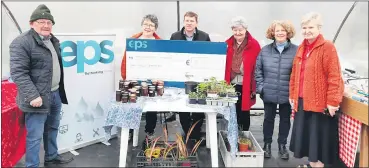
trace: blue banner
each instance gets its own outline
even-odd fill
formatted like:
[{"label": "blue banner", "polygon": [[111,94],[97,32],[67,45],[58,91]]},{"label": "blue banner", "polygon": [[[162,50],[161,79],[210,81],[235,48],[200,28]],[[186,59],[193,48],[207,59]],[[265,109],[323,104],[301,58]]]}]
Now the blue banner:
[{"label": "blue banner", "polygon": [[225,42],[217,42],[199,41],[195,41],[173,40],[165,40],[143,39],[127,39],[126,44],[126,51],[149,52],[157,52],[178,53],[182,53],[205,54],[218,54],[222,55],[226,54],[226,50],[227,46]]}]

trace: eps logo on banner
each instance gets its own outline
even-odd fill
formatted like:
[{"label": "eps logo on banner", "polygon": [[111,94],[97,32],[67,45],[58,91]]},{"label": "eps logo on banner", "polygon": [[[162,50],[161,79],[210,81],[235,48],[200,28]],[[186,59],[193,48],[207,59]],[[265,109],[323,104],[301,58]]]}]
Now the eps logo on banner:
[{"label": "eps logo on banner", "polygon": [[[61,54],[62,58],[67,57],[74,57],[72,60],[68,61],[62,59],[63,65],[65,67],[70,67],[76,65],[77,67],[77,73],[83,73],[85,70],[85,63],[89,65],[93,65],[99,62],[105,64],[111,63],[114,59],[114,52],[106,47],[107,46],[113,46],[113,42],[110,40],[104,40],[100,42],[100,43],[94,40],[82,41],[78,41],[74,42],[69,40],[61,43],[60,48],[61,46]],[[87,47],[92,47],[94,51],[94,55],[91,59],[87,59],[85,53],[86,48],[89,48]],[[71,51],[63,51],[67,48],[71,48]],[[107,58],[102,57],[102,53],[108,56]]]}]

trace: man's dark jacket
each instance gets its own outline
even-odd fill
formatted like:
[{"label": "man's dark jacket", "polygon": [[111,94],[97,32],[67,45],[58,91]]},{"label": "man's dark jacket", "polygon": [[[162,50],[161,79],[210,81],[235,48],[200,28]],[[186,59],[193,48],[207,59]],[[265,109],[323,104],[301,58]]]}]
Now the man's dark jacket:
[{"label": "man's dark jacket", "polygon": [[[23,33],[14,39],[10,45],[10,74],[17,87],[17,93],[16,102],[19,108],[24,112],[48,113],[50,111],[51,91],[51,86],[53,71],[53,61],[51,52],[43,42],[40,36],[33,28],[28,31]],[[52,34],[51,41],[57,53],[60,67],[61,74],[59,88],[60,97],[63,104],[68,104],[68,103],[64,87],[64,77],[61,54],[60,45],[59,40]],[[31,107],[30,102],[40,96],[42,99],[42,107]]]},{"label": "man's dark jacket", "polygon": [[[210,35],[202,31],[197,29],[196,27],[195,30],[196,33],[194,33],[193,41],[211,41],[209,36]],[[184,33],[184,26],[181,30],[176,32],[172,34],[170,40],[186,40],[186,37]]]}]

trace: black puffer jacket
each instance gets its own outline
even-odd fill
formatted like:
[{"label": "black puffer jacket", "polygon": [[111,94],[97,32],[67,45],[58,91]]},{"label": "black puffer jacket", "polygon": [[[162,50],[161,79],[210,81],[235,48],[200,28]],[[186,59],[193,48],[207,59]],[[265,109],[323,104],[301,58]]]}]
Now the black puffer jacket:
[{"label": "black puffer jacket", "polygon": [[263,47],[259,54],[257,58],[255,73],[255,78],[257,85],[257,93],[259,93],[261,98],[264,102],[280,104],[289,103],[289,84],[292,67],[293,60],[295,56],[298,46],[288,42],[282,52],[282,53],[279,52],[275,43],[275,42],[270,44]]}]

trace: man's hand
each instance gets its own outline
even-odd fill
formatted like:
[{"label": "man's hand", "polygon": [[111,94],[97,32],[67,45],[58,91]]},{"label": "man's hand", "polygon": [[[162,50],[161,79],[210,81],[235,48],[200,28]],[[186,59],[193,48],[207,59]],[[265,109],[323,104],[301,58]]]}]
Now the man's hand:
[{"label": "man's hand", "polygon": [[327,108],[329,112],[332,117],[335,115],[336,111],[338,111],[339,107],[338,105],[338,107],[334,107],[330,105],[327,105]]},{"label": "man's hand", "polygon": [[41,97],[37,97],[37,98],[31,101],[30,104],[32,107],[41,107],[42,105],[42,98]]}]

